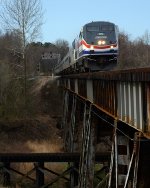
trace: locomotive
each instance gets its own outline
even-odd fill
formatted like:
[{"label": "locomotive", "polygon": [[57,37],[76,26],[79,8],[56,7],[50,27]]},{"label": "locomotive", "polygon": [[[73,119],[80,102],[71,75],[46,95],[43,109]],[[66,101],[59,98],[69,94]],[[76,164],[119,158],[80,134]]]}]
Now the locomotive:
[{"label": "locomotive", "polygon": [[102,21],[95,21],[97,22],[93,22],[85,24],[82,28],[77,38],[73,41],[72,46],[72,47],[64,58],[56,64],[54,70],[56,74],[68,73],[79,72],[93,71],[106,70],[115,66],[116,66],[117,62],[118,50],[118,28],[114,23]]}]

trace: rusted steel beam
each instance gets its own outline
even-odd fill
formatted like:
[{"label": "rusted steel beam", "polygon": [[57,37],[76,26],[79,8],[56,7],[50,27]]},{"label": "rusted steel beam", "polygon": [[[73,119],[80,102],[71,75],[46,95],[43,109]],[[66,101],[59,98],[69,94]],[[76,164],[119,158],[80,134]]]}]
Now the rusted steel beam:
[{"label": "rusted steel beam", "polygon": [[[0,153],[0,162],[6,162],[4,163],[11,162],[45,162],[78,162],[80,157],[80,154],[78,153]],[[104,153],[97,153],[96,156],[95,161],[108,161],[110,157],[110,152],[106,152]]]},{"label": "rusted steel beam", "polygon": [[[10,172],[10,176],[11,175],[15,173],[18,174],[22,176],[22,180],[24,178],[26,178],[34,182],[35,182],[35,179],[31,177],[27,174],[25,174],[11,167],[8,169],[6,170]],[[32,171],[33,172],[35,168],[33,168]],[[6,169],[6,167],[3,168]]]},{"label": "rusted steel beam", "polygon": [[137,82],[142,81],[150,81],[150,68],[140,68],[136,69],[130,69],[124,70],[106,71],[92,72],[76,74],[70,75],[65,75],[61,77],[65,78],[69,78],[76,79],[74,78],[83,79],[98,79],[109,80],[118,81],[116,80],[124,81],[128,81],[133,82],[133,81]]}]

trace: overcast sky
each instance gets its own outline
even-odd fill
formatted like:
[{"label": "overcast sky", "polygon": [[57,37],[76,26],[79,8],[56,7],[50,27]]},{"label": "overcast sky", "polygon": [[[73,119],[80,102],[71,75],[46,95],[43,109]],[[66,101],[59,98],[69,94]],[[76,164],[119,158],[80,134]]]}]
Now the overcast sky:
[{"label": "overcast sky", "polygon": [[85,24],[92,21],[108,21],[113,22],[118,25],[120,30],[129,33],[133,39],[139,36],[142,36],[146,30],[150,31],[150,0],[41,0],[42,2],[45,15],[44,16],[44,23],[42,31],[42,38],[43,42],[47,41],[49,42],[53,42],[60,38],[67,40],[71,43],[76,36],[79,32],[81,27]]}]

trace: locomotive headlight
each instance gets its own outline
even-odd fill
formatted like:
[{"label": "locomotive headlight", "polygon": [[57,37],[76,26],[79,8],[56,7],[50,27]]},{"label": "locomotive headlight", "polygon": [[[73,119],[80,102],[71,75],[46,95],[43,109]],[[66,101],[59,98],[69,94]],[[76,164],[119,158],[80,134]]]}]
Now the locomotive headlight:
[{"label": "locomotive headlight", "polygon": [[104,41],[102,41],[102,43],[104,46],[106,42]]},{"label": "locomotive headlight", "polygon": [[110,48],[113,49],[114,48],[111,44]]},{"label": "locomotive headlight", "polygon": [[101,39],[99,42],[98,40],[98,45],[101,45],[102,43]]},{"label": "locomotive headlight", "polygon": [[92,44],[90,48],[92,51],[94,48]]},{"label": "locomotive headlight", "polygon": [[103,40],[99,40],[98,43],[98,45],[105,45],[106,43],[107,42]]}]

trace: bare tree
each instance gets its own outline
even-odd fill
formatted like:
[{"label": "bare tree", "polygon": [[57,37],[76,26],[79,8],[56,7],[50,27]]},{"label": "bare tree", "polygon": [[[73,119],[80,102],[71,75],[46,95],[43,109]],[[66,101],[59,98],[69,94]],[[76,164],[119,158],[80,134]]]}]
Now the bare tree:
[{"label": "bare tree", "polygon": [[150,35],[148,31],[147,30],[143,36],[136,38],[138,39],[132,40],[130,39],[129,35],[123,32],[119,33],[119,64],[118,68],[124,69],[125,68],[130,68],[145,67],[149,67],[150,65],[149,59],[150,55]]},{"label": "bare tree", "polygon": [[57,41],[56,39],[55,46],[57,47],[58,51],[59,54],[60,52],[61,58],[62,60],[63,58],[67,53],[69,50],[69,45],[68,41],[62,39],[58,39]]},{"label": "bare tree", "polygon": [[148,30],[146,30],[142,38],[143,38],[143,41],[145,45],[144,51],[145,49],[145,54],[146,58],[145,63],[147,65],[149,65],[149,58],[150,44],[150,34]]},{"label": "bare tree", "polygon": [[41,24],[42,26],[42,9],[41,5],[40,0],[7,0],[3,2],[2,10],[0,16],[1,16],[3,25],[6,30],[8,29],[13,30],[19,30],[20,32],[21,37],[22,39],[23,47],[24,49],[27,44],[27,43],[32,41],[39,35]]},{"label": "bare tree", "polygon": [[42,8],[40,0],[4,0],[3,3],[2,9],[0,15],[1,20],[5,29],[14,30],[12,31],[17,30],[19,35],[20,40],[21,38],[21,43],[22,45],[19,53],[22,58],[22,59],[24,66],[24,77],[25,83],[24,81],[25,97],[25,106],[26,104],[26,100],[27,80],[27,72],[26,68],[27,68],[26,56],[26,52],[27,44],[30,42],[34,41],[35,37],[36,39],[39,34],[42,23]]}]

